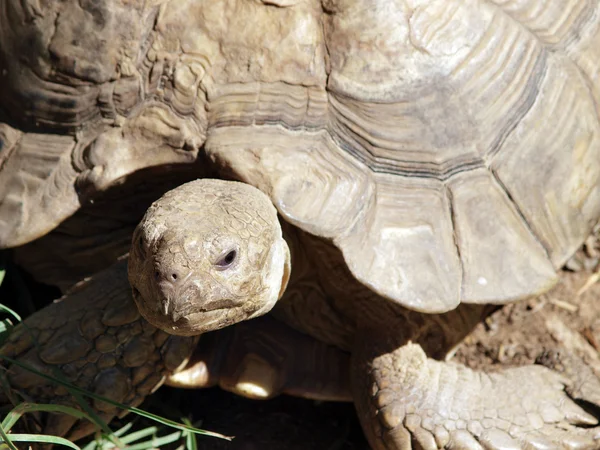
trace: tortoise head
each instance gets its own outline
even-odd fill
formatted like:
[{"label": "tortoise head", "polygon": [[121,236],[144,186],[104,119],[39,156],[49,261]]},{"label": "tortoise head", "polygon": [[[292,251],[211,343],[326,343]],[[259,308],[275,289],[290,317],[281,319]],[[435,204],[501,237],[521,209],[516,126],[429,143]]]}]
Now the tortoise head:
[{"label": "tortoise head", "polygon": [[195,335],[214,330],[267,313],[284,292],[290,273],[290,251],[283,237],[276,210],[268,197],[258,189],[243,183],[210,179],[202,179],[185,184],[165,194],[150,207],[134,233],[129,259],[129,276],[134,298],[140,312],[150,323],[172,334]]}]

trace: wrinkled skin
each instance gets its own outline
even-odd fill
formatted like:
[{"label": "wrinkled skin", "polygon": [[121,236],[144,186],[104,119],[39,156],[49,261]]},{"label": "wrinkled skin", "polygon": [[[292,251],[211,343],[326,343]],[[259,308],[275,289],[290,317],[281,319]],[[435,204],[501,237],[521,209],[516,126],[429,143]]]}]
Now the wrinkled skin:
[{"label": "wrinkled skin", "polygon": [[[282,305],[283,315],[314,336],[354,352],[356,398],[373,446],[407,447],[408,434],[426,449],[433,445],[404,412],[415,403],[401,392],[429,392],[437,387],[430,377],[417,378],[374,403],[368,397],[403,374],[399,367],[434,371],[438,366],[404,346],[413,338],[428,356],[448,350],[481,315],[458,304],[516,300],[546,290],[556,280],[556,270],[583,241],[600,215],[600,134],[597,68],[600,28],[597,2],[552,0],[395,2],[366,0],[289,1],[221,0],[61,2],[8,0],[1,3],[0,38],[0,160],[0,246],[17,246],[44,234],[102,190],[140,168],[193,161],[202,150],[219,169],[268,193],[284,220],[340,249],[343,259],[309,255],[320,280],[302,285],[308,289]],[[173,332],[188,333],[221,326],[265,312],[275,303],[284,285],[268,265],[236,277],[210,277],[214,261],[197,273],[198,287],[184,286],[181,303],[170,272],[157,274],[161,287],[147,275],[134,292],[146,316]],[[473,425],[467,438],[459,418],[441,428],[454,435],[447,445],[489,445]],[[553,432],[570,413],[564,412],[536,422],[552,442],[564,441]],[[265,282],[264,296],[249,288],[247,298],[235,297],[241,279]],[[373,416],[388,418],[386,426],[399,432],[382,445],[384,433],[373,425]],[[560,391],[551,377],[532,371],[530,381]],[[193,293],[202,296],[191,323],[185,318]],[[496,446],[511,446],[498,432],[507,424],[496,420],[493,425]],[[157,262],[172,270],[164,244]],[[209,311],[225,299],[234,309]],[[410,313],[398,305],[424,313],[449,313],[432,317]],[[441,405],[425,395],[424,411]],[[337,277],[342,266],[353,275]],[[501,412],[514,420],[518,412]],[[559,406],[570,402],[557,395]]]},{"label": "wrinkled skin", "polygon": [[[60,301],[52,304],[29,317],[12,332],[8,340],[0,349],[1,355],[17,360],[47,375],[56,377],[58,372],[65,380],[83,389],[127,405],[137,406],[165,380],[169,374],[176,372],[185,364],[198,341],[198,337],[180,337],[164,333],[143,319],[132,301],[127,281],[126,261],[121,261],[112,267],[99,273],[90,280],[81,283]],[[3,362],[8,382],[19,397],[42,403],[57,403],[77,407],[78,403],[68,390],[34,374],[25,368]],[[95,430],[95,424],[67,415],[47,415],[37,413],[37,423],[29,431],[60,435],[75,440],[87,435]],[[100,418],[108,422],[117,415],[123,416],[126,412],[112,405],[96,400],[91,403]],[[0,395],[0,405],[9,403],[4,391]]]},{"label": "wrinkled skin", "polygon": [[[575,381],[541,366],[528,366],[491,373],[474,371],[458,364],[441,362],[429,358],[426,352],[442,354],[456,344],[482,318],[483,308],[467,305],[442,315],[422,315],[421,320],[411,320],[411,312],[390,306],[379,327],[373,327],[372,312],[353,317],[352,360],[351,376],[354,398],[363,426],[371,444],[375,449],[454,448],[473,450],[484,448],[523,448],[529,446],[545,448],[596,448],[600,434],[596,418],[577,405],[566,391]],[[287,263],[285,259],[264,258],[256,265],[247,264],[244,257],[255,252],[255,244],[271,245],[266,254],[276,253],[281,243],[279,222],[273,212],[261,233],[250,233],[243,227],[231,226],[241,217],[247,217],[244,223],[251,224],[264,218],[269,199],[260,191],[251,187],[240,191],[240,183],[198,179],[171,191],[149,209],[136,231],[133,246],[142,247],[132,252],[129,274],[139,308],[150,322],[170,333],[188,335],[197,330],[219,329],[249,316],[244,310],[244,301],[253,315],[269,311],[286,287],[287,278],[281,279]],[[295,316],[310,315],[313,311],[325,308],[325,298],[294,308],[294,299],[286,299],[285,293],[282,302],[288,305],[282,309]],[[600,402],[600,382],[597,377],[588,378],[589,388],[583,399],[590,402]],[[234,306],[205,311],[215,297],[225,300],[231,291],[236,293]],[[179,301],[194,312],[182,321],[176,292],[183,292]],[[324,334],[330,323],[313,320],[311,331]],[[268,295],[257,296],[255,284],[239,282],[258,279],[266,284],[260,291]],[[194,243],[194,260],[186,258],[185,243]],[[186,280],[180,291],[173,289],[174,281]],[[223,259],[233,248],[236,256],[232,262]],[[361,304],[359,288],[355,298],[349,297],[347,301]],[[274,237],[256,241],[254,235]],[[195,280],[202,289],[189,288]],[[376,298],[370,298],[371,306],[377,305]],[[214,199],[226,199],[221,206]],[[351,294],[349,282],[344,291]],[[214,269],[219,267],[217,283]]]},{"label": "wrinkled skin", "polygon": [[[256,189],[248,185],[217,180],[201,180],[181,186],[175,195],[169,193],[152,205],[134,235],[129,267],[130,278],[135,300],[142,315],[152,323],[175,334],[192,335],[213,331],[238,322],[262,315],[269,311],[280,297],[289,279],[290,256],[288,247],[282,236],[280,228],[271,226],[278,221],[276,210],[265,196],[252,195]],[[224,227],[222,216],[229,218]],[[245,213],[247,207],[253,214]]]},{"label": "wrinkled skin", "polygon": [[[81,409],[80,403],[66,388],[33,373],[26,367],[31,367],[51,377],[59,376],[80,388],[128,406],[138,406],[163,383],[182,388],[202,388],[217,386],[236,394],[255,399],[268,399],[283,393],[317,400],[349,401],[351,397],[349,386],[349,354],[296,331],[269,317],[263,317],[200,336],[178,336],[164,332],[142,318],[132,297],[131,288],[127,280],[127,259],[122,260],[79,284],[58,301],[35,313],[14,329],[6,342],[0,348],[0,354],[25,366],[2,360],[0,368],[11,390],[0,389],[0,407],[10,410],[23,400],[44,403],[62,404]],[[96,431],[94,423],[68,415],[39,412],[25,415],[17,425],[27,432],[63,436],[74,441]],[[98,400],[91,400],[90,405],[102,420],[108,423],[116,416],[122,417],[127,411]]]}]

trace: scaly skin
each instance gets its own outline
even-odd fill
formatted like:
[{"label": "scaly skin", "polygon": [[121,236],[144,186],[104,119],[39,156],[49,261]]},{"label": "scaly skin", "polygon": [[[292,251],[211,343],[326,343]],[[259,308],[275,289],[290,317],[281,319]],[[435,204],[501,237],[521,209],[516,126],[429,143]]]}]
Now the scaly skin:
[{"label": "scaly skin", "polygon": [[[597,424],[597,420],[574,403],[564,391],[574,384],[573,380],[542,366],[527,366],[488,373],[475,371],[455,363],[445,363],[429,359],[419,345],[409,344],[393,351],[373,356],[373,346],[358,348],[355,357],[353,374],[355,387],[360,386],[362,391],[357,393],[358,407],[364,427],[376,449],[401,449],[420,448],[427,450],[454,448],[472,450],[503,448],[597,448],[600,432],[597,428],[590,431],[586,428]],[[588,379],[586,400],[600,402],[600,381],[595,377]]]},{"label": "scaly skin", "polygon": [[[137,406],[165,381],[166,377],[182,366],[187,361],[199,337],[183,337],[170,335],[154,327],[141,317],[131,298],[131,291],[127,279],[126,261],[122,261],[78,286],[61,301],[37,312],[16,328],[0,351],[2,355],[29,365],[46,374],[54,376],[58,373],[77,386],[126,405]],[[77,407],[77,404],[64,387],[58,386],[16,365],[6,364],[8,380],[12,388],[24,398],[40,403],[58,403]],[[71,416],[50,414],[39,418],[40,428],[38,432],[63,436],[75,440],[94,431],[93,423],[80,422]],[[106,422],[124,412],[108,404],[94,400],[92,406]]]},{"label": "scaly skin", "polygon": [[[476,450],[484,448],[596,448],[600,435],[596,418],[583,411],[565,391],[574,381],[544,367],[529,366],[490,373],[473,371],[461,365],[428,359],[424,350],[439,357],[456,345],[477,322],[484,307],[465,305],[445,314],[430,315],[411,312],[374,294],[344,274],[348,268],[317,245],[307,251],[313,258],[305,275],[319,279],[323,288],[282,299],[282,315],[301,326],[316,337],[338,339],[341,346],[349,345],[353,362],[352,376],[354,399],[371,445],[376,449],[405,450],[420,448],[428,450],[440,448]],[[186,335],[192,330],[219,329],[249,317],[243,306],[247,301],[252,315],[268,312],[286,287],[286,260],[262,257],[252,265],[247,261],[259,245],[273,246],[259,254],[275,254],[281,240],[281,228],[264,193],[254,188],[240,189],[239,183],[210,180],[197,180],[170,192],[150,208],[135,233],[130,276],[133,286],[139,286],[136,301],[142,310],[151,311],[146,318],[165,330]],[[592,403],[599,402],[600,382],[593,376],[592,385],[582,399]],[[223,265],[219,255],[224,254],[235,247],[236,261]],[[262,228],[260,233],[248,233],[246,229],[260,219]],[[301,277],[292,277],[290,292],[304,283]],[[337,321],[344,324],[341,335],[330,329]],[[292,243],[295,265],[302,246]],[[178,313],[182,305],[195,313],[187,315]],[[216,296],[220,301],[218,309],[210,309]],[[265,287],[255,290],[257,279]],[[214,200],[226,199],[225,206]]]},{"label": "scaly skin", "polygon": [[169,332],[184,335],[193,335],[219,329],[237,322],[262,315],[269,311],[279,298],[289,279],[289,249],[282,237],[281,228],[271,226],[277,222],[277,212],[266,196],[257,194],[258,189],[242,183],[203,179],[185,184],[169,192],[151,205],[134,234],[130,256],[129,277],[136,303],[142,315],[152,323]]},{"label": "scaly skin", "polygon": [[[60,300],[30,316],[14,330],[9,339],[0,349],[0,354],[54,377],[61,377],[81,388],[129,406],[137,406],[163,383],[184,388],[203,388],[217,385],[236,394],[255,399],[271,398],[283,393],[321,400],[350,401],[349,354],[289,328],[270,317],[263,317],[202,336],[186,337],[167,334],[143,319],[136,308],[127,279],[127,260],[122,260],[75,287]],[[62,404],[80,408],[79,404],[65,389],[15,364],[2,362],[13,395],[4,395],[0,390],[0,407],[22,399],[40,403]],[[76,440],[95,431],[94,424],[65,415],[38,413],[35,421],[28,421],[27,431],[62,436]],[[126,412],[100,401],[92,400],[91,406],[105,422]]]}]

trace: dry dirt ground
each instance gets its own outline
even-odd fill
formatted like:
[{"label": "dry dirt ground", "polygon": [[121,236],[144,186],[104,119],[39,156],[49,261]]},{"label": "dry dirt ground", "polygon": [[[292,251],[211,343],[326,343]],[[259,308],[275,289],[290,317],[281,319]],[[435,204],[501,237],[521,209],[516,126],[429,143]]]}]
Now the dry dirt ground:
[{"label": "dry dirt ground", "polygon": [[600,284],[594,282],[598,276],[593,273],[585,272],[571,273],[565,271],[559,283],[553,290],[542,296],[502,307],[492,314],[472,332],[456,351],[453,358],[474,368],[495,364],[504,366],[532,364],[546,352],[558,350],[569,350],[579,356],[595,369],[599,367],[598,353],[600,341]]},{"label": "dry dirt ground", "polygon": [[[195,421],[201,420],[203,428],[237,437],[231,443],[210,438],[198,438],[199,449],[263,450],[278,449],[368,449],[352,404],[321,403],[283,396],[269,401],[254,401],[243,399],[217,389],[198,391],[187,391],[170,388],[162,388],[143,406],[177,420],[182,411]],[[497,367],[535,363],[537,359],[550,351],[567,349],[580,357],[596,370],[600,366],[598,355],[600,340],[600,283],[594,284],[597,263],[589,255],[581,254],[569,264],[580,270],[574,273],[565,271],[559,284],[551,292],[538,298],[498,308],[457,348],[452,359],[477,369],[491,364]],[[0,288],[0,298],[3,302],[22,294],[25,285],[35,306],[39,307],[57,294],[57,290],[39,285],[12,267],[12,274]]]}]

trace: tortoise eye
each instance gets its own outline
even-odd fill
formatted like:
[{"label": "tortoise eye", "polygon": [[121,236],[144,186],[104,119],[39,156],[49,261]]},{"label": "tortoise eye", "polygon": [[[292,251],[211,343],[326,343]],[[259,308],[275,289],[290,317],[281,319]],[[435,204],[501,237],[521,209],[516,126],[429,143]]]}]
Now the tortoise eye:
[{"label": "tortoise eye", "polygon": [[225,255],[220,259],[218,261],[216,264],[220,269],[225,269],[231,266],[235,261],[237,257],[237,251],[235,250],[231,250]]}]

